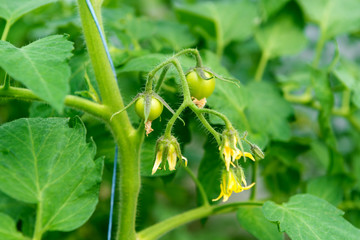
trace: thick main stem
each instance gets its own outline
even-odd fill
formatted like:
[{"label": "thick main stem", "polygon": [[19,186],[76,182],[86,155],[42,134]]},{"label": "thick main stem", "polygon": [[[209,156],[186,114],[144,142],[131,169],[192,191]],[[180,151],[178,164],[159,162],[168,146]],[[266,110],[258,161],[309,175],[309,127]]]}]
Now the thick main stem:
[{"label": "thick main stem", "polygon": [[[143,129],[135,130],[132,125],[126,112],[124,111],[117,115],[110,122],[110,117],[106,120],[110,126],[115,139],[119,147],[119,167],[120,171],[117,192],[120,199],[117,203],[116,207],[118,211],[115,215],[117,216],[117,224],[115,225],[116,233],[115,239],[120,240],[135,240],[136,236],[135,227],[137,202],[140,186],[140,149],[143,139]],[[115,76],[110,63],[98,29],[92,16],[85,0],[78,0],[79,10],[87,47],[91,61],[99,87],[102,100],[104,105],[113,113],[124,107],[123,101],[119,90]],[[103,29],[100,11],[100,4],[95,4],[100,2],[91,1],[101,29]]]}]

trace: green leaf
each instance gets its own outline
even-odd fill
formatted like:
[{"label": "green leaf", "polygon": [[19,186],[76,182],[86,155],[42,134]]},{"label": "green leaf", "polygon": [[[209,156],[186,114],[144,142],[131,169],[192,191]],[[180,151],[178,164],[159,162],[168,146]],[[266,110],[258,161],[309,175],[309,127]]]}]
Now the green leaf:
[{"label": "green leaf", "polygon": [[360,230],[356,228],[348,222],[342,217],[343,212],[324,200],[308,194],[299,194],[290,198],[289,202],[279,205],[270,201],[266,202],[263,206],[263,211],[266,218],[271,221],[278,223],[280,231],[285,231],[292,240],[312,240],[317,239],[321,240],[325,239],[330,240],[336,240],[340,239],[355,240],[360,236]]},{"label": "green leaf", "polygon": [[247,110],[248,116],[248,120],[256,132],[268,134],[272,139],[284,141],[288,140],[291,136],[291,132],[290,125],[287,119],[293,112],[291,104],[284,100],[279,91],[275,86],[269,83],[265,82],[251,82],[247,87],[246,85],[246,90],[249,94],[249,101]]},{"label": "green leaf", "polygon": [[258,239],[261,240],[283,240],[283,234],[278,231],[276,224],[272,223],[265,218],[263,213],[260,207],[245,207],[243,208],[239,208],[237,212],[237,218],[242,228],[246,230]]},{"label": "green leaf", "polygon": [[308,193],[323,199],[336,206],[342,201],[343,194],[342,181],[342,177],[340,176],[325,176],[310,180],[307,186],[307,193]]},{"label": "green leaf", "polygon": [[1,192],[0,193],[0,212],[6,214],[12,218],[17,221],[19,219],[24,215],[32,210],[36,210],[31,208],[31,207],[24,203],[16,200]]},{"label": "green leaf", "polygon": [[299,3],[309,19],[319,25],[323,35],[324,39],[329,39],[338,35],[342,33],[347,33],[356,30],[360,27],[360,16],[358,10],[360,7],[360,1],[356,0],[319,0],[315,1],[311,0],[297,0],[298,4]]},{"label": "green leaf", "polygon": [[90,217],[96,206],[98,199],[99,186],[101,179],[103,164],[102,160],[93,161],[96,150],[94,143],[85,143],[86,133],[84,126],[76,119],[73,124],[73,129],[68,126],[68,119],[54,118],[43,119],[38,118],[20,119],[0,126],[0,190],[17,200],[37,204],[38,212],[37,218],[41,220],[41,230],[46,231],[50,230],[69,231],[80,226]]},{"label": "green leaf", "polygon": [[260,2],[264,12],[265,12],[266,17],[270,17],[271,16],[280,10],[284,5],[290,1],[291,0],[261,0]]},{"label": "green leaf", "polygon": [[209,37],[217,37],[217,43],[223,48],[232,41],[240,40],[244,40],[250,37],[253,33],[255,24],[255,20],[258,16],[256,4],[251,1],[245,0],[244,1],[222,2],[211,2],[199,3],[191,5],[181,5],[176,7],[176,12],[178,17],[181,21],[185,22],[191,26],[199,27],[206,32]]},{"label": "green leaf", "polygon": [[26,238],[21,234],[21,233],[17,231],[16,226],[16,225],[13,219],[7,215],[2,213],[0,213],[0,239],[5,240],[22,240]]},{"label": "green leaf", "polygon": [[174,22],[164,21],[162,21],[157,23],[156,28],[157,26],[157,31],[156,36],[161,39],[159,40],[163,43],[161,44],[168,43],[175,51],[179,51],[185,48],[193,46],[196,44],[196,39],[190,32],[188,26]]},{"label": "green leaf", "polygon": [[263,52],[268,58],[272,58],[287,55],[292,55],[297,53],[304,49],[306,45],[306,39],[303,30],[303,25],[300,11],[299,9],[289,6],[284,8],[281,12],[272,18],[258,29],[255,34],[255,38],[261,48]]},{"label": "green leaf", "polygon": [[12,24],[13,23],[19,18],[23,15],[29,12],[46,4],[51,3],[56,1],[58,0],[0,0],[0,17],[3,18]]},{"label": "green leaf", "polygon": [[36,41],[22,48],[18,48],[5,41],[0,41],[0,66],[13,78],[22,83],[42,99],[50,103],[57,111],[61,112],[63,108],[65,96],[69,91],[68,80],[70,76],[70,69],[65,60],[70,57],[73,46],[72,42],[66,40],[66,37],[59,35],[54,35]]}]

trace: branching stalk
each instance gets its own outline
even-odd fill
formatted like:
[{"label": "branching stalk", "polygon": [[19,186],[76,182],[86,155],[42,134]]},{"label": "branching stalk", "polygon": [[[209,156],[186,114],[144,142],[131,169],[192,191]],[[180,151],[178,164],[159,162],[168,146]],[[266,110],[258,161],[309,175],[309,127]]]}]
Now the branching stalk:
[{"label": "branching stalk", "polygon": [[213,215],[227,213],[236,211],[239,207],[254,206],[261,206],[264,204],[261,202],[236,202],[238,203],[233,203],[221,205],[213,206],[215,205],[207,206],[203,206],[180,214],[165,220],[152,226],[145,229],[137,234],[138,240],[153,240],[157,239],[166,233],[180,226],[199,219]]}]

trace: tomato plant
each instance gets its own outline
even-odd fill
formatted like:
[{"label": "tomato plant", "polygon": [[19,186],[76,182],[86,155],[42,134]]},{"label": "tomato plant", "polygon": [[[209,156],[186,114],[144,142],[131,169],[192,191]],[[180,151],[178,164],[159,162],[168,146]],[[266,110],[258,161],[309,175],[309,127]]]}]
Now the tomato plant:
[{"label": "tomato plant", "polygon": [[289,238],[294,240],[331,239],[357,240],[360,235],[360,69],[359,37],[360,27],[359,0],[294,0],[169,1],[161,0],[134,1],[96,0],[0,0],[0,240],[98,240],[102,239],[117,240],[245,239],[278,240]]}]

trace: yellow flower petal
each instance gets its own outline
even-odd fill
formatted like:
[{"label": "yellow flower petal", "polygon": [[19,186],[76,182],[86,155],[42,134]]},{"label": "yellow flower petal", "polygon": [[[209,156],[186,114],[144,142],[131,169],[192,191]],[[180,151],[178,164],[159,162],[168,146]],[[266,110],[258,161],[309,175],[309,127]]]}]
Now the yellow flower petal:
[{"label": "yellow flower petal", "polygon": [[152,175],[155,174],[155,173],[159,167],[162,161],[162,151],[158,151],[156,155],[156,159],[152,170]]}]

